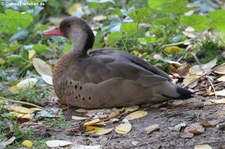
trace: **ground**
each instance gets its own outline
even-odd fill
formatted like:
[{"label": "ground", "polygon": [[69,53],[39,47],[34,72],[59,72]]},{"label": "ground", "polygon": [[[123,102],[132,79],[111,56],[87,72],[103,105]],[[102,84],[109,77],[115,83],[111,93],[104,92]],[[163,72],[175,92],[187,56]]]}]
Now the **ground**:
[{"label": "ground", "polygon": [[[146,110],[148,113],[148,115],[144,117],[129,121],[132,125],[132,130],[128,133],[123,135],[119,134],[114,131],[106,135],[99,136],[92,134],[87,134],[79,130],[79,131],[69,135],[64,132],[66,131],[48,131],[51,135],[51,139],[60,139],[64,140],[71,141],[75,144],[89,145],[100,145],[104,149],[129,149],[133,148],[144,149],[194,149],[195,145],[200,144],[206,144],[210,145],[214,149],[221,149],[225,148],[225,124],[222,124],[225,120],[224,112],[225,106],[224,104],[216,104],[209,101],[214,97],[207,98],[201,97],[195,97],[185,101],[178,101],[154,105],[149,105],[141,106],[139,110]],[[72,115],[76,115],[78,114],[75,110],[75,108],[70,108],[64,111],[64,116],[66,116],[69,122],[68,127],[78,126],[78,122],[70,119]],[[196,127],[197,132],[193,132],[194,136],[193,136],[185,130],[193,124],[200,124],[203,126],[204,130],[199,133]],[[160,129],[149,134],[143,129],[152,124],[159,124]],[[177,125],[185,122],[186,126],[180,128],[174,127]],[[114,123],[109,125],[115,126],[119,124]]]}]

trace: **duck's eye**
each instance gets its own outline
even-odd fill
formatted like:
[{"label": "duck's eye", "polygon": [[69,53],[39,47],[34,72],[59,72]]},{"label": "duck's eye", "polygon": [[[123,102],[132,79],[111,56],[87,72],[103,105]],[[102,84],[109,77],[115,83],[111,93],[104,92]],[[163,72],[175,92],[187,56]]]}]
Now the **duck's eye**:
[{"label": "duck's eye", "polygon": [[70,27],[70,24],[65,25],[68,27]]}]

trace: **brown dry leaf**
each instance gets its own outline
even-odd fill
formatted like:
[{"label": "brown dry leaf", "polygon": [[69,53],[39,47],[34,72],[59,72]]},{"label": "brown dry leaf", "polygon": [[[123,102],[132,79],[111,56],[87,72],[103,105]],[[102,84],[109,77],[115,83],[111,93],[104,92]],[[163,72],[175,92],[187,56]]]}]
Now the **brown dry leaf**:
[{"label": "brown dry leaf", "polygon": [[218,91],[215,91],[214,93],[215,95],[220,96],[225,96],[225,89],[222,90]]},{"label": "brown dry leaf", "polygon": [[139,109],[139,106],[131,106],[129,107],[124,107],[124,112],[126,113],[135,111]]},{"label": "brown dry leaf", "polygon": [[24,107],[18,106],[12,106],[8,107],[8,110],[11,111],[18,112],[16,113],[23,114],[29,114],[35,112],[32,110]]},{"label": "brown dry leaf", "polygon": [[56,147],[54,148],[59,147],[63,147],[68,146],[72,144],[72,142],[60,140],[49,140],[51,141],[46,141],[47,146],[51,148]]},{"label": "brown dry leaf", "polygon": [[206,144],[198,144],[200,145],[195,145],[195,148],[193,149],[212,149],[212,147],[210,145]]},{"label": "brown dry leaf", "polygon": [[130,123],[124,123],[126,124],[121,124],[116,127],[115,130],[117,133],[121,134],[125,134],[131,131],[132,127]]},{"label": "brown dry leaf", "polygon": [[216,65],[217,61],[216,57],[215,59],[214,59],[209,62],[205,64],[202,64],[200,68],[200,65],[195,65],[190,68],[189,71],[190,74],[201,75],[207,72],[211,71],[212,68]]},{"label": "brown dry leaf", "polygon": [[152,132],[160,129],[159,124],[154,124],[152,125],[151,125],[145,128],[145,132],[148,134],[151,134]]},{"label": "brown dry leaf", "polygon": [[222,77],[217,78],[218,81],[223,82],[225,81],[225,76],[220,76]]},{"label": "brown dry leaf", "polygon": [[200,125],[202,125],[204,127],[211,127],[212,125],[208,122],[201,122]]},{"label": "brown dry leaf", "polygon": [[88,117],[83,117],[75,116],[70,117],[74,120],[81,121],[88,119],[86,118]]},{"label": "brown dry leaf", "polygon": [[214,103],[225,103],[225,98],[221,99],[213,100],[209,100]]},{"label": "brown dry leaf", "polygon": [[86,133],[91,134],[89,133],[94,133],[98,135],[104,135],[109,133],[114,129],[112,128],[104,128],[93,126],[88,126],[85,128],[86,132]]},{"label": "brown dry leaf", "polygon": [[100,119],[95,119],[84,123],[83,126],[89,126],[94,125],[99,122],[100,122]]},{"label": "brown dry leaf", "polygon": [[[197,81],[193,82],[195,80],[200,77],[196,75],[189,74],[185,77],[185,79],[183,80],[183,83],[182,83],[184,86],[187,86],[188,84],[190,84],[189,86],[190,88],[194,88],[197,85]],[[193,83],[191,83],[192,81]],[[191,83],[191,84],[190,83]]]},{"label": "brown dry leaf", "polygon": [[37,58],[34,58],[32,59],[33,65],[35,69],[38,73],[39,74],[43,77],[42,78],[47,84],[52,85],[52,71],[51,66],[41,59]]},{"label": "brown dry leaf", "polygon": [[222,64],[215,69],[214,72],[218,74],[225,74],[225,63]]},{"label": "brown dry leaf", "polygon": [[193,123],[195,124],[191,124],[191,126],[184,129],[186,130],[183,131],[190,133],[192,133],[194,135],[198,135],[203,133],[205,129],[204,129],[203,125],[202,127],[199,123]]},{"label": "brown dry leaf", "polygon": [[132,113],[131,113],[125,117],[125,119],[130,120],[138,119],[139,118],[140,118],[145,116],[149,113],[145,111],[136,111]]}]

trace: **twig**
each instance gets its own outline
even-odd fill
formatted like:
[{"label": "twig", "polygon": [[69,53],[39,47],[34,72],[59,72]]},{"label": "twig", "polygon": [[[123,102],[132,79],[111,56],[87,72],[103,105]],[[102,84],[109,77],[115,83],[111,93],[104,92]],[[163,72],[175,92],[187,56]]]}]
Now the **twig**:
[{"label": "twig", "polygon": [[211,80],[207,75],[206,77],[207,79],[210,84],[215,95],[215,99],[217,100],[217,95],[215,93],[215,88]]},{"label": "twig", "polygon": [[31,103],[20,101],[18,101],[6,98],[0,96],[0,100],[5,101],[7,101],[15,103],[22,104],[35,107],[40,108],[42,109],[43,108],[39,106]]},{"label": "twig", "polygon": [[[208,88],[208,86],[197,90],[192,91],[195,93],[199,92]],[[214,83],[214,87],[215,87],[225,84],[225,81],[215,84]]]},{"label": "twig", "polygon": [[225,63],[222,64],[215,67],[209,71],[200,76],[192,81],[188,84],[183,87],[187,87],[194,82],[199,80],[201,78],[211,73],[220,67],[224,66],[225,64]]}]

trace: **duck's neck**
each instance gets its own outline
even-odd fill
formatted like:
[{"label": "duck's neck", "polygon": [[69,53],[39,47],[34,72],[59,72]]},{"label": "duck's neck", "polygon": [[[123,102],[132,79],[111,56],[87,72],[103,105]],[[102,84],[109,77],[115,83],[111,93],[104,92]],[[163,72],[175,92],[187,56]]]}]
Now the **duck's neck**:
[{"label": "duck's neck", "polygon": [[72,40],[73,42],[73,52],[79,53],[79,55],[84,56],[88,55],[87,54],[87,51],[93,47],[94,41],[94,35],[91,29],[90,28],[87,32],[86,30],[86,34],[82,34],[82,32],[79,36],[79,38],[74,37],[74,40]]}]

